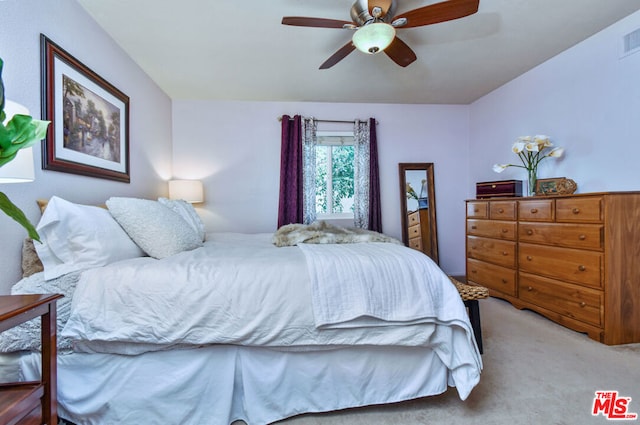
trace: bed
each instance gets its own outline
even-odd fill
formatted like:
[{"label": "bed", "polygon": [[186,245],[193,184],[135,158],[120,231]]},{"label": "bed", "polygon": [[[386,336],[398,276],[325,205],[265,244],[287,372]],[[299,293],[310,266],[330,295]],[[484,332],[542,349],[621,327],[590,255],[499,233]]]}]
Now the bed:
[{"label": "bed", "polygon": [[[286,225],[273,234],[206,233],[190,204],[114,197],[107,201],[108,210],[72,203],[53,197],[37,226],[44,243],[34,245],[44,269],[20,280],[11,293],[64,293],[58,304],[58,416],[77,424],[229,424],[239,419],[249,424],[266,424],[303,413],[331,411],[367,405],[389,403],[439,394],[454,386],[463,401],[479,382],[482,363],[463,302],[447,275],[425,255],[379,233],[321,225]],[[27,380],[38,378],[40,367],[38,324],[32,322],[0,334],[0,372]]]}]

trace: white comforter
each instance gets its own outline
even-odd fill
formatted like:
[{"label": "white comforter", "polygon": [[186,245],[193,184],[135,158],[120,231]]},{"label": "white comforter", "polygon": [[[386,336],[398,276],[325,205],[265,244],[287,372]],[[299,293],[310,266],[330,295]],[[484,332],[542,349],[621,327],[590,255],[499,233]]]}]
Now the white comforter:
[{"label": "white comforter", "polygon": [[[210,344],[231,344],[268,347],[290,350],[311,350],[356,345],[433,346],[452,358],[445,362],[450,368],[465,364],[479,371],[481,364],[464,307],[454,287],[438,267],[427,261],[420,267],[433,267],[429,274],[439,277],[434,280],[424,279],[416,284],[407,284],[402,278],[382,284],[405,286],[395,290],[394,301],[408,316],[403,316],[404,323],[361,323],[341,329],[324,329],[317,323],[312,306],[312,283],[304,254],[299,247],[275,247],[271,242],[271,235],[213,234],[202,248],[163,259],[138,258],[83,272],[74,294],[70,316],[61,336],[71,338],[75,349],[81,351],[135,354],[181,346],[196,346]],[[374,245],[377,252],[386,248],[403,251],[411,261],[416,261],[413,250],[393,244],[349,244],[349,250],[367,256]]]}]

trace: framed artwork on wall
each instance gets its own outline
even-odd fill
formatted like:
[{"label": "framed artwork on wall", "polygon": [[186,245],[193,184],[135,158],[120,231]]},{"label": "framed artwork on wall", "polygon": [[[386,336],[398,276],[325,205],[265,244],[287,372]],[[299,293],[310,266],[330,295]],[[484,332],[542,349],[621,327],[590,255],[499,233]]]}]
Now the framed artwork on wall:
[{"label": "framed artwork on wall", "polygon": [[50,127],[42,149],[43,169],[70,173],[130,183],[129,156],[129,97],[116,88],[41,33],[42,118],[51,121]]}]

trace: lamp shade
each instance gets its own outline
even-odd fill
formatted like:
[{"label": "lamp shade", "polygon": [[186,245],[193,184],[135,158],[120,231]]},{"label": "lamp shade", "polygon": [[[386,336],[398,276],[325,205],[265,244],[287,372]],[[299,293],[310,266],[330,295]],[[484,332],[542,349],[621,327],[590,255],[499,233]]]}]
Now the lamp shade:
[{"label": "lamp shade", "polygon": [[381,22],[376,22],[370,24],[364,25],[355,32],[352,38],[353,43],[357,49],[365,53],[374,54],[384,50],[389,46],[395,37],[396,31],[394,27],[389,24]]},{"label": "lamp shade", "polygon": [[202,182],[197,180],[171,180],[169,183],[169,198],[177,200],[178,199],[186,201],[190,203],[202,203],[204,196]]},{"label": "lamp shade", "polygon": [[[14,159],[0,167],[0,183],[17,183],[34,181],[35,177],[33,153],[33,149],[31,147],[20,149]],[[5,125],[15,114],[29,115],[28,109],[22,105],[9,100],[5,100],[5,105],[4,109],[6,116],[4,123]]]}]

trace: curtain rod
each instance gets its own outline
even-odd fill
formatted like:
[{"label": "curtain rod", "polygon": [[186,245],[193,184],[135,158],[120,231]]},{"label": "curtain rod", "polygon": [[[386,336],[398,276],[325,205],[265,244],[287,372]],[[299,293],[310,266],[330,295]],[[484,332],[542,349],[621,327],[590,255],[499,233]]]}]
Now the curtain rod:
[{"label": "curtain rod", "polygon": [[[314,120],[318,122],[333,123],[350,123],[355,124],[356,120],[328,120],[316,119]],[[280,116],[276,118],[281,122],[283,118],[284,117]],[[366,120],[359,120],[357,121],[363,122],[368,121],[368,119]],[[378,122],[376,119],[375,123],[378,124]],[[289,119],[292,120],[292,118]]]}]

